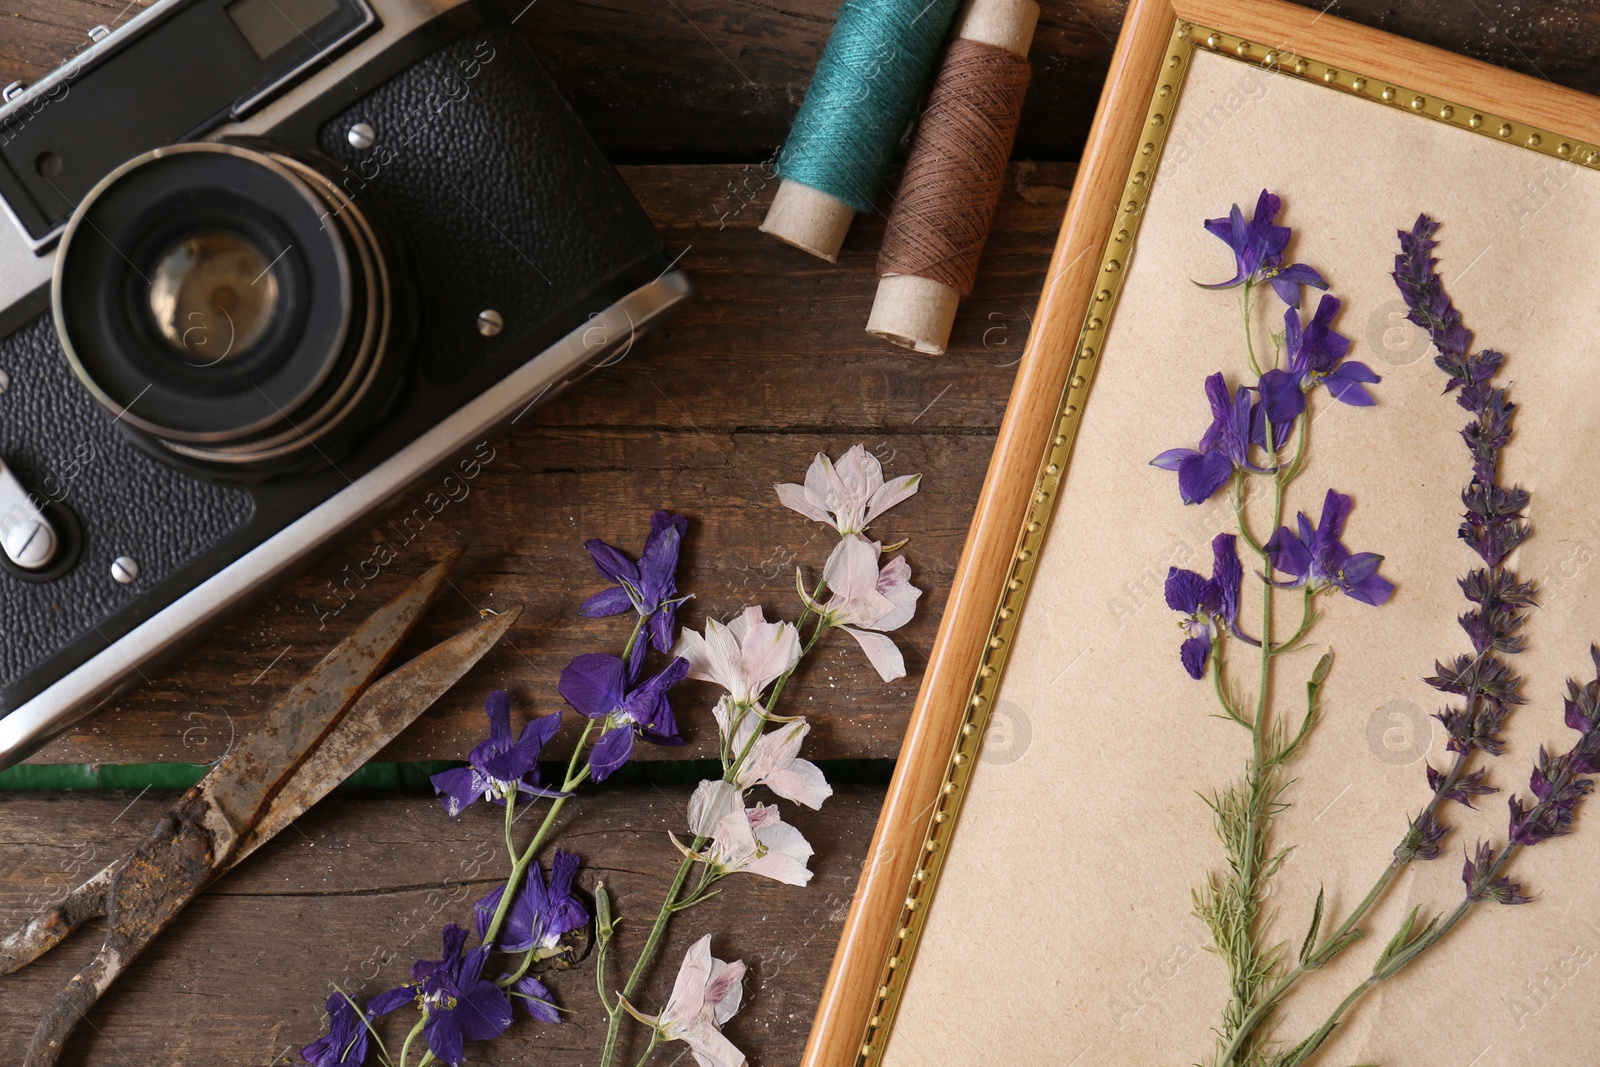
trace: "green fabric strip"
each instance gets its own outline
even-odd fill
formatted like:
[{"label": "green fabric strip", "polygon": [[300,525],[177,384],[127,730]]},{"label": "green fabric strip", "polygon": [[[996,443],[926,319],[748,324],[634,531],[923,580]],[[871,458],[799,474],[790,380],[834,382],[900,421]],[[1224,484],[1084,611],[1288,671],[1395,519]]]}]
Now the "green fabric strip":
[{"label": "green fabric strip", "polygon": [[[114,765],[18,765],[0,772],[0,791],[144,790],[182,790],[198,782],[208,769],[206,765],[158,763]],[[430,776],[464,763],[448,761],[397,762],[372,762],[359,769],[337,788],[344,793],[432,795]],[[635,761],[620,769],[605,785],[687,784],[722,775],[721,765],[715,761]],[[895,767],[892,759],[817,761],[830,783],[886,785]],[[565,768],[552,765],[544,770],[545,781],[555,780]]]}]

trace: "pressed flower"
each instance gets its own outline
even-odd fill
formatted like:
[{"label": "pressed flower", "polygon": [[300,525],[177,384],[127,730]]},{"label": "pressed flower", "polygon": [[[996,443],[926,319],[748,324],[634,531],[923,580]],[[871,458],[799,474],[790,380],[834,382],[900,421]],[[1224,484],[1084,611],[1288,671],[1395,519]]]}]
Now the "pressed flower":
[{"label": "pressed flower", "polygon": [[[677,607],[687,598],[678,596],[675,573],[683,538],[687,528],[687,519],[658,509],[652,516],[650,530],[638,561],[600,539],[590,539],[585,545],[599,574],[615,585],[585,600],[579,614],[590,617],[610,616],[632,609],[644,620],[651,645],[665,653],[673,644]],[[648,642],[642,640],[635,643],[631,668],[637,670]]]},{"label": "pressed flower", "polygon": [[1319,523],[1314,528],[1304,512],[1298,514],[1298,536],[1286,527],[1279,527],[1265,546],[1275,570],[1292,576],[1292,580],[1274,583],[1286,587],[1308,586],[1313,592],[1328,587],[1336,587],[1355,600],[1376,606],[1385,602],[1393,591],[1393,584],[1376,573],[1383,556],[1368,552],[1352,553],[1341,543],[1343,529],[1351,507],[1351,497],[1329,489],[1326,495]]},{"label": "pressed flower", "polygon": [[525,726],[519,738],[513,741],[510,724],[510,696],[498,689],[487,698],[485,709],[490,725],[490,736],[469,753],[469,766],[435,774],[430,779],[448,814],[454,817],[477,800],[489,800],[502,805],[512,793],[554,797],[562,794],[539,785],[538,761],[540,753],[559,729],[561,717],[560,711],[534,718]]},{"label": "pressed flower", "polygon": [[692,796],[689,807],[689,828],[698,837],[709,838],[710,842],[696,857],[710,866],[717,875],[743,872],[770,878],[790,885],[806,885],[813,875],[806,865],[814,850],[796,828],[782,821],[776,806],[758,804],[746,810],[742,791],[732,783],[720,781],[702,781]]},{"label": "pressed flower", "polygon": [[1187,569],[1170,568],[1165,585],[1165,596],[1169,607],[1185,614],[1180,624],[1186,635],[1180,649],[1180,657],[1186,671],[1195,679],[1203,678],[1216,636],[1222,626],[1242,637],[1238,627],[1239,598],[1242,581],[1242,566],[1237,558],[1236,535],[1219,533],[1213,541],[1213,574],[1209,579]]},{"label": "pressed flower", "polygon": [[827,625],[841,627],[859,643],[884,682],[905,676],[904,657],[885,633],[899,628],[912,619],[921,590],[910,584],[910,565],[898,555],[879,567],[882,545],[851,536],[840,540],[825,565],[823,579],[830,596],[826,603],[816,603],[801,585],[800,594],[806,605],[819,614]]},{"label": "pressed flower", "polygon": [[411,1002],[419,1003],[424,1013],[423,1037],[435,1058],[453,1066],[463,1061],[465,1040],[491,1040],[505,1031],[513,1021],[510,1000],[496,982],[480,977],[489,949],[487,945],[464,951],[468,931],[453,923],[443,929],[444,956],[439,960],[418,960],[411,969],[412,982],[377,997],[369,1006],[375,1015],[383,1015]]},{"label": "pressed flower", "polygon": [[817,810],[833,792],[821,770],[797,754],[811,726],[803,719],[783,722],[764,733],[759,733],[766,720],[757,709],[739,707],[727,697],[714,708],[714,714],[724,739],[724,750],[734,759],[744,756],[733,782],[741,792],[762,784],[779,796]]},{"label": "pressed flower", "polygon": [[[511,905],[497,937],[495,947],[507,952],[538,951],[543,959],[562,952],[561,940],[564,936],[587,925],[589,912],[571,889],[580,864],[579,856],[558,849],[552,861],[548,886],[537,861],[530,867],[522,886]],[[501,901],[505,887],[501,885],[475,904],[477,936],[483,937]]]},{"label": "pressed flower", "polygon": [[619,657],[602,654],[587,654],[576,657],[561,673],[557,687],[563,698],[582,715],[604,723],[604,732],[590,752],[589,764],[594,781],[602,781],[630,759],[636,736],[658,745],[683,744],[666,692],[688,674],[688,661],[678,656],[666,669],[636,685],[628,685],[629,670]]},{"label": "pressed flower", "polygon": [[725,962],[712,957],[710,949],[711,935],[706,935],[689,949],[682,963],[667,1005],[658,1016],[645,1016],[628,1008],[639,1019],[656,1030],[662,1039],[686,1043],[699,1067],[744,1067],[747,1058],[721,1033],[721,1028],[738,1010],[742,1002],[742,983],[746,968],[742,961]]},{"label": "pressed flower", "polygon": [[347,998],[340,992],[328,997],[326,1008],[329,1018],[329,1033],[301,1049],[301,1056],[312,1067],[337,1067],[363,1064],[368,1049],[369,1037],[366,1022]]},{"label": "pressed flower", "polygon": [[1262,375],[1259,388],[1266,417],[1276,425],[1286,425],[1306,409],[1305,392],[1324,384],[1334,399],[1351,406],[1371,406],[1375,402],[1363,384],[1374,384],[1382,380],[1364,363],[1344,359],[1350,340],[1332,330],[1331,323],[1342,304],[1336,297],[1324,294],[1310,323],[1302,326],[1299,313],[1294,307],[1285,310],[1285,352],[1287,369],[1270,369]]},{"label": "pressed flower", "polygon": [[1234,204],[1228,216],[1206,220],[1205,229],[1229,245],[1236,258],[1236,275],[1229,281],[1201,286],[1208,289],[1226,289],[1242,284],[1255,285],[1267,281],[1285,303],[1296,308],[1300,306],[1300,285],[1306,285],[1326,290],[1327,284],[1316,270],[1303,264],[1282,265],[1283,255],[1291,236],[1291,229],[1274,224],[1281,205],[1279,197],[1263,189],[1258,199],[1253,218],[1246,222],[1238,205]]},{"label": "pressed flower", "polygon": [[853,445],[836,464],[823,453],[816,453],[803,485],[790,483],[774,485],[781,503],[807,517],[832,527],[843,537],[859,534],[884,512],[917,492],[921,474],[901,476],[885,482],[880,462],[861,445]]},{"label": "pressed flower", "polygon": [[712,682],[724,688],[738,707],[749,707],[760,702],[767,686],[793,668],[801,656],[800,636],[794,626],[786,622],[767,622],[760,606],[750,606],[726,625],[708,619],[704,635],[685,629],[672,653],[688,662],[688,677]]},{"label": "pressed flower", "polygon": [[1537,803],[1530,804],[1513,795],[1509,799],[1510,818],[1509,838],[1515,845],[1530,846],[1571,832],[1573,819],[1580,804],[1593,790],[1593,780],[1583,776],[1600,772],[1600,648],[1591,645],[1591,657],[1597,670],[1595,679],[1582,685],[1569,678],[1567,695],[1564,701],[1564,722],[1581,735],[1572,749],[1560,756],[1551,756],[1542,745],[1528,786]]},{"label": "pressed flower", "polygon": [[1178,473],[1180,496],[1185,504],[1197,504],[1206,501],[1228,482],[1236,469],[1268,474],[1267,469],[1252,463],[1250,459],[1254,406],[1249,389],[1241,386],[1231,394],[1220,371],[1206,378],[1205,388],[1214,419],[1200,440],[1198,449],[1177,448],[1165,451],[1151,461],[1152,466]]}]

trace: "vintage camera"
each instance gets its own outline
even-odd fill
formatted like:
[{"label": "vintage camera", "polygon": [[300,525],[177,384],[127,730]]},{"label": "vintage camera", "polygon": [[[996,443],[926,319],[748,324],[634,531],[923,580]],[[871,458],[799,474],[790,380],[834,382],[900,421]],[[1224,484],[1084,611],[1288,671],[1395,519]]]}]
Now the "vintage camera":
[{"label": "vintage camera", "polygon": [[159,0],[114,33],[97,27],[76,57],[35,86],[7,88],[0,120],[0,378],[0,767],[17,761],[128,686],[145,669],[446,463],[478,464],[473,452],[529,409],[619,353],[690,292],[650,223],[500,9],[476,0]]}]

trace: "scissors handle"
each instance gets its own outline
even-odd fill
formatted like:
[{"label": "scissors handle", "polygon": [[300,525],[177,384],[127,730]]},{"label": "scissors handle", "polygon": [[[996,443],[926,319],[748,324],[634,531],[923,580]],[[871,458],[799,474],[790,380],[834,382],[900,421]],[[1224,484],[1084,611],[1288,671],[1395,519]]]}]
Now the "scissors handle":
[{"label": "scissors handle", "polygon": [[[42,1018],[29,1045],[23,1067],[50,1067],[55,1064],[68,1037],[110,985],[216,874],[212,830],[220,816],[201,789],[191,788],[159,822],[154,832],[127,855],[85,885],[105,880],[98,890],[108,929],[105,941],[92,959],[68,984]],[[64,937],[71,927],[63,924],[58,936],[52,928],[29,959],[35,958]]]},{"label": "scissors handle", "polygon": [[112,877],[124,860],[118,859],[68,893],[61,901],[39,913],[23,927],[0,940],[0,976],[15,972],[43,955],[84,922],[105,914],[107,893]]}]

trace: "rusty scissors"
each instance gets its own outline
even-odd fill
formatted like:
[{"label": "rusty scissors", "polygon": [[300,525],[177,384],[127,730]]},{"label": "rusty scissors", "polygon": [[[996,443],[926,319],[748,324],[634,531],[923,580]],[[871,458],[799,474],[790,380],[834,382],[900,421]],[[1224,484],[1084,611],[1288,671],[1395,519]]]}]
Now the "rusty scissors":
[{"label": "rusty scissors", "polygon": [[448,580],[458,553],[429,570],[349,635],[278,702],[263,725],[242,740],[172,806],[148,838],[0,943],[0,975],[8,974],[39,958],[87,920],[105,915],[109,932],[95,956],[70,982],[38,1024],[24,1061],[25,1067],[54,1065],[68,1037],[112,982],[206,885],[265,843],[374,755],[438,699],[494,646],[517,618],[520,608],[491,617],[425,652],[379,679],[379,675]]}]

